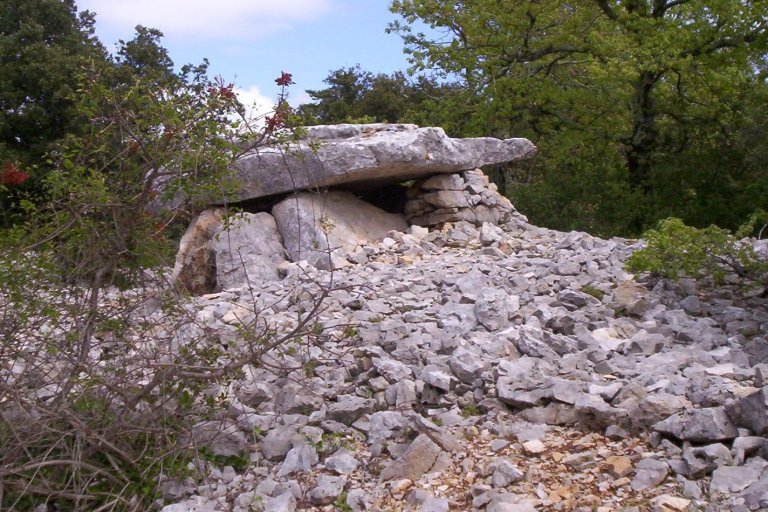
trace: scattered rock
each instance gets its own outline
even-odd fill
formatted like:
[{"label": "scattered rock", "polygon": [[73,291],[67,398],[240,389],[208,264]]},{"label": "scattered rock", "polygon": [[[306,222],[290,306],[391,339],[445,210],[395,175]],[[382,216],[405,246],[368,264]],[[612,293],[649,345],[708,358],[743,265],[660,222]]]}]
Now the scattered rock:
[{"label": "scattered rock", "polygon": [[641,460],[636,466],[636,473],[630,485],[633,490],[647,490],[655,488],[664,481],[669,471],[669,467],[666,462],[650,458]]},{"label": "scattered rock", "polygon": [[387,465],[382,471],[380,475],[380,481],[387,481],[403,479],[416,480],[429,471],[436,462],[438,457],[442,452],[439,446],[432,441],[426,434],[419,434],[402,455]]},{"label": "scattered rock", "polygon": [[346,482],[346,478],[342,476],[332,476],[325,475],[320,476],[314,489],[309,492],[309,502],[315,505],[326,505],[332,503],[342,492]]},{"label": "scattered rock", "polygon": [[[213,467],[207,481],[167,486],[169,500],[191,495],[187,509],[244,511],[257,496],[266,507],[283,499],[286,511],[309,506],[329,510],[347,488],[346,503],[351,510],[551,510],[734,510],[757,510],[768,502],[762,457],[766,457],[765,355],[768,298],[735,295],[733,284],[714,289],[702,280],[667,281],[638,275],[634,282],[621,266],[636,245],[623,239],[602,240],[581,232],[561,233],[528,225],[479,170],[420,177],[405,194],[405,216],[432,228],[403,225],[380,228],[374,236],[350,234],[322,249],[332,274],[303,261],[280,264],[280,280],[261,279],[249,289],[232,282],[217,293],[191,298],[185,306],[196,323],[170,327],[166,337],[186,344],[203,325],[226,352],[238,353],[246,319],[284,334],[314,306],[314,298],[327,291],[310,336],[292,339],[266,353],[264,367],[244,369],[243,379],[205,391],[225,402],[220,421],[242,432],[232,450],[251,457],[253,463],[241,472]],[[328,196],[306,196],[307,210],[349,199],[353,216],[361,210],[350,192],[332,191]],[[322,236],[342,225],[321,214]],[[366,138],[358,127],[349,127],[352,136]]]},{"label": "scattered rock", "polygon": [[350,425],[365,414],[372,412],[375,401],[371,399],[366,399],[353,395],[341,395],[337,397],[337,401],[329,404],[326,414],[330,419],[337,421],[346,425]]},{"label": "scattered rock", "polygon": [[710,486],[710,493],[738,493],[758,481],[765,472],[768,467],[768,462],[758,457],[751,460],[747,465],[741,466],[722,466],[714,470]]},{"label": "scattered rock", "polygon": [[768,435],[768,386],[763,386],[761,389],[739,400],[728,407],[728,413],[737,425],[751,430],[753,434],[760,436]]},{"label": "scattered rock", "polygon": [[653,499],[653,512],[687,512],[691,504],[691,500],[679,497],[667,495],[661,495]]},{"label": "scattered rock", "polygon": [[324,461],[324,464],[326,468],[340,475],[350,475],[356,470],[359,464],[358,462],[350,451],[345,449],[341,449],[335,453]]},{"label": "scattered rock", "polygon": [[658,432],[676,437],[677,439],[695,442],[708,442],[735,439],[739,434],[736,426],[722,407],[681,411],[655,424],[653,428]]},{"label": "scattered rock", "polygon": [[610,475],[616,479],[625,477],[631,474],[634,469],[631,459],[625,456],[611,456],[606,459],[607,468]]},{"label": "scattered rock", "polygon": [[233,422],[225,420],[226,421],[204,421],[193,426],[190,432],[190,438],[188,442],[192,443],[196,447],[207,447],[214,455],[227,457],[230,456],[241,456],[249,450],[248,442],[243,432]]}]

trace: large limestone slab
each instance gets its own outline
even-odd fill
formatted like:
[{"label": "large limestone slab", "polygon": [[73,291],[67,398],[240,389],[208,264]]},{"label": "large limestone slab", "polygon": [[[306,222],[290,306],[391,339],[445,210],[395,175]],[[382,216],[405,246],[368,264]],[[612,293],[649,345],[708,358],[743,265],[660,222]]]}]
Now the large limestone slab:
[{"label": "large limestone slab", "polygon": [[508,162],[534,157],[536,148],[528,139],[520,138],[502,140],[490,137],[459,139],[449,138],[440,127],[421,128],[408,124],[373,124],[359,125],[344,124],[309,127],[307,139],[289,148],[265,147],[243,156],[235,165],[239,182],[236,200],[253,199],[293,191],[341,185],[357,184],[366,189],[385,183],[395,183],[442,173],[453,173],[492,164]]},{"label": "large limestone slab", "polygon": [[304,192],[287,198],[275,206],[272,211],[289,256],[292,261],[306,260],[317,268],[327,270],[338,267],[337,262],[348,252],[367,241],[375,241],[383,239],[390,230],[406,232],[408,227],[402,215],[389,213],[359,199],[349,192],[332,191],[327,193],[319,194]]}]

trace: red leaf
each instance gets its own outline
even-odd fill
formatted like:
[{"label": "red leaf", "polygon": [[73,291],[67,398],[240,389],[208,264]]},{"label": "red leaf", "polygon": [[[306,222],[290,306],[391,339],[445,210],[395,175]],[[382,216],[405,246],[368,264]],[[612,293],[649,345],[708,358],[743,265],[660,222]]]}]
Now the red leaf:
[{"label": "red leaf", "polygon": [[0,172],[0,185],[11,186],[20,185],[27,181],[30,177],[27,173],[18,169],[12,161],[5,161]]},{"label": "red leaf", "polygon": [[292,79],[292,74],[282,71],[280,77],[275,80],[276,84],[280,86],[289,86],[295,83]]}]

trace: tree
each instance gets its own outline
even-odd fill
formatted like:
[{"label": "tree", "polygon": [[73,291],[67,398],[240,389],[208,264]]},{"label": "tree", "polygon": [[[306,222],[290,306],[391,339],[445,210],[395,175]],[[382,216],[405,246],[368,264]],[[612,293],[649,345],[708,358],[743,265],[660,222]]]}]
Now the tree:
[{"label": "tree", "polygon": [[76,115],[73,109],[73,91],[79,69],[90,59],[105,59],[104,50],[93,35],[93,16],[86,12],[78,14],[73,0],[3,0],[0,21],[0,113],[0,141],[1,149],[8,152],[42,154],[50,141],[56,140],[71,129]]},{"label": "tree", "polygon": [[[89,12],[78,13],[73,0],[1,0],[0,5],[0,164],[19,168],[32,177],[23,188],[39,192],[41,175],[31,169],[35,166],[42,166],[46,154],[56,142],[66,135],[80,131],[84,124],[77,110],[75,92],[81,70],[90,62],[106,62],[105,50],[93,34],[93,17]],[[18,212],[18,195],[10,191],[0,192],[0,225],[8,224],[10,216]]]},{"label": "tree", "polygon": [[[693,161],[706,167],[709,154],[742,129],[745,99],[766,87],[757,69],[767,48],[768,4],[743,0],[585,0],[565,3],[554,0],[467,0],[459,2],[440,0],[394,0],[391,10],[403,16],[404,23],[394,23],[389,29],[401,34],[417,69],[437,69],[460,80],[474,94],[473,115],[505,135],[527,135],[540,145],[540,170],[550,183],[578,182],[592,184],[585,189],[600,187],[600,175],[613,176],[612,195],[619,203],[648,204],[646,211],[637,211],[620,231],[637,230],[654,218],[659,205],[650,203],[670,192],[662,187],[676,182],[675,160]],[[592,193],[579,210],[604,209],[607,197]],[[409,26],[419,20],[434,28],[442,37],[416,33]],[[691,201],[707,184],[685,184],[692,187]],[[739,160],[728,163],[727,173],[738,169]]]},{"label": "tree", "polygon": [[755,250],[755,243],[753,239],[745,238],[754,232],[765,228],[768,217],[764,211],[758,211],[735,234],[716,226],[699,229],[687,226],[680,219],[670,218],[659,222],[658,228],[644,233],[645,247],[633,253],[627,262],[628,270],[635,272],[646,271],[656,275],[671,279],[683,277],[711,277],[715,284],[721,284],[728,275],[739,278],[741,292],[754,292],[756,287],[761,294],[768,292],[768,261]]},{"label": "tree", "polygon": [[[262,132],[250,132],[236,117],[244,112],[230,84],[208,77],[206,65],[184,66],[177,73],[156,31],[139,27],[135,39],[121,43],[115,58],[83,60],[67,87],[69,113],[82,124],[47,141],[38,193],[19,193],[19,205],[24,215],[13,225],[0,228],[0,383],[0,510],[121,510],[136,512],[156,508],[164,480],[189,476],[189,464],[204,459],[225,462],[188,441],[194,422],[219,416],[215,400],[207,401],[202,391],[242,373],[244,365],[258,365],[266,352],[300,337],[307,332],[319,309],[308,311],[285,338],[267,330],[262,318],[244,326],[235,349],[225,354],[220,343],[183,308],[183,291],[168,285],[164,270],[173,259],[177,241],[168,232],[193,201],[225,203],[232,160],[258,143],[284,136],[288,113],[284,88],[293,82],[286,72],[276,81],[283,88],[278,111],[266,119]],[[0,191],[13,189],[26,180],[24,171],[11,162],[0,168]]]},{"label": "tree", "polygon": [[301,105],[298,110],[299,114],[312,124],[325,124],[347,122],[358,117],[358,106],[371,78],[371,73],[362,71],[359,65],[355,67],[341,68],[332,72],[323,80],[329,87],[322,90],[306,90],[315,103]]},{"label": "tree", "polygon": [[437,117],[439,103],[455,92],[453,85],[436,81],[422,75],[413,80],[408,79],[402,71],[389,74],[374,74],[364,70],[358,66],[331,71],[324,81],[329,86],[321,90],[307,90],[314,103],[300,105],[298,112],[307,124],[325,124],[351,122],[428,122],[423,113],[430,112],[430,118]]}]

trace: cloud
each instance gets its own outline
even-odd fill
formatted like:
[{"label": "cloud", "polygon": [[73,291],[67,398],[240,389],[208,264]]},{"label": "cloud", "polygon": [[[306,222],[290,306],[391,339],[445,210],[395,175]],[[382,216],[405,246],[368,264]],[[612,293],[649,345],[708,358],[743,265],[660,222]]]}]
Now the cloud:
[{"label": "cloud", "polygon": [[311,96],[305,91],[297,91],[299,90],[289,93],[288,100],[291,106],[297,107],[303,104],[311,103],[313,100]]},{"label": "cloud", "polygon": [[97,15],[97,23],[110,30],[122,33],[130,33],[137,24],[161,30],[166,36],[192,39],[210,39],[236,41],[253,41],[290,27],[293,23],[312,20],[330,10],[332,0],[132,0],[79,0],[78,9],[94,11]]},{"label": "cloud", "polygon": [[250,86],[247,88],[234,88],[239,100],[246,108],[247,118],[251,119],[260,118],[269,113],[274,109],[275,99],[268,97],[261,93],[257,86]]}]

